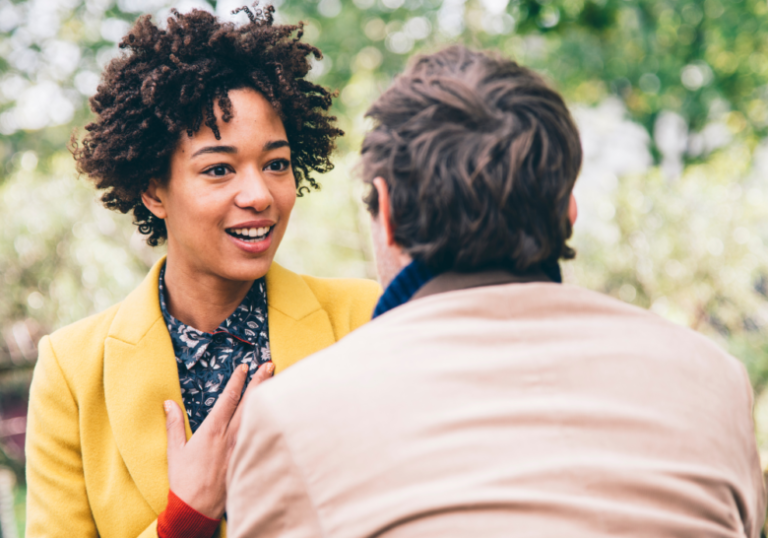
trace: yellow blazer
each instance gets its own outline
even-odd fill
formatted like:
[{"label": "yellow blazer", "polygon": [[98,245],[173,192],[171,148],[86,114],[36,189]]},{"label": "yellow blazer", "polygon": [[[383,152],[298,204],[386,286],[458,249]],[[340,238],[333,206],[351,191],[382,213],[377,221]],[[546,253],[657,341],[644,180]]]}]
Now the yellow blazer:
[{"label": "yellow blazer", "polygon": [[[168,490],[165,417],[162,404],[170,398],[183,406],[174,352],[158,301],[158,280],[163,259],[154,266],[141,285],[121,303],[101,313],[60,329],[41,341],[31,389],[27,436],[27,537],[96,538],[156,538],[157,515],[166,507]],[[277,372],[330,345],[369,320],[381,288],[373,281],[347,279],[319,279],[295,274],[274,263],[266,277],[271,355]],[[187,422],[187,436],[192,435]]]}]

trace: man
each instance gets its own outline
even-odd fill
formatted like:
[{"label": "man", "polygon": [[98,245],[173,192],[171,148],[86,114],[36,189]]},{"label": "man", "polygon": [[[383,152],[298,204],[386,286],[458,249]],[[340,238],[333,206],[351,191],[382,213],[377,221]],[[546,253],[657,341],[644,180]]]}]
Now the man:
[{"label": "man", "polygon": [[228,515],[233,537],[445,538],[649,536],[658,537],[758,537],[763,519],[766,494],[753,434],[751,388],[743,365],[700,335],[608,297],[560,282],[558,260],[575,255],[566,244],[577,214],[572,191],[582,160],[578,132],[560,96],[532,72],[508,60],[456,46],[418,59],[368,111],[377,124],[363,144],[363,175],[372,186],[366,201],[371,214],[378,269],[385,291],[369,324],[258,389],[249,399],[229,472]]}]

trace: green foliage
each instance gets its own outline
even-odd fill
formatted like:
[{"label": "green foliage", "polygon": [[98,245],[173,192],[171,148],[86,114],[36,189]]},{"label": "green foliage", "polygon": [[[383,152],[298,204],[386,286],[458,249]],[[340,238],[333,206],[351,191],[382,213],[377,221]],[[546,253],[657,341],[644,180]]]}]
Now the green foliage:
[{"label": "green foliage", "polygon": [[[303,19],[309,22],[308,35],[318,43],[333,67],[326,70],[321,80],[334,87],[345,88],[355,77],[369,71],[376,89],[402,68],[406,54],[456,40],[479,47],[498,50],[548,74],[572,102],[596,104],[610,94],[621,98],[633,118],[650,131],[660,110],[680,112],[694,131],[705,127],[712,108],[733,111],[729,119],[734,129],[763,136],[768,122],[765,87],[768,77],[768,5],[762,0],[742,0],[736,3],[717,0],[604,0],[599,2],[582,0],[518,1],[455,1],[403,0],[345,2],[336,16],[323,17],[332,1],[325,0],[315,4],[290,0],[280,7],[290,20]],[[370,101],[352,96],[343,100],[341,110],[356,109],[355,105]]]},{"label": "green foliage", "polygon": [[579,231],[576,238],[579,259],[567,267],[573,280],[656,312],[662,316],[706,334],[744,360],[757,388],[762,389],[768,379],[768,341],[765,337],[767,294],[763,284],[768,266],[768,251],[765,247],[767,187],[760,161],[753,164],[749,149],[735,145],[699,164],[688,166],[681,177],[669,180],[658,168],[642,175],[627,175],[606,195],[600,210],[604,221],[600,227]]},{"label": "green foliage", "polygon": [[0,238],[0,272],[3,276],[4,289],[0,312],[3,322],[32,318],[47,331],[65,322],[69,322],[106,308],[120,299],[137,284],[137,277],[146,267],[139,256],[146,253],[140,242],[131,242],[132,226],[117,226],[112,214],[94,202],[94,194],[87,183],[75,180],[71,157],[67,152],[59,151],[38,167],[32,152],[22,154],[20,167],[6,180],[0,200],[0,214],[4,215]]},{"label": "green foliage", "polygon": [[21,486],[16,489],[15,504],[15,518],[17,523],[18,535],[23,537],[25,532],[26,518],[26,486]]}]

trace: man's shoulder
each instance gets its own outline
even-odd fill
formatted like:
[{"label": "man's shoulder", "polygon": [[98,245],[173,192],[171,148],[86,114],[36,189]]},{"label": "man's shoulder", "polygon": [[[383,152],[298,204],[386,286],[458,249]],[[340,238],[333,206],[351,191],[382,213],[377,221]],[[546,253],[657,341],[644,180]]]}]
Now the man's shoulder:
[{"label": "man's shoulder", "polygon": [[579,317],[584,315],[585,320],[589,321],[589,315],[593,315],[600,322],[610,320],[614,326],[624,326],[630,331],[644,335],[660,335],[665,337],[664,342],[674,343],[678,345],[689,346],[742,365],[738,360],[731,356],[711,339],[687,326],[672,321],[648,309],[621,301],[608,295],[577,286],[564,284],[562,304],[571,308],[563,308],[564,313]]},{"label": "man's shoulder", "polygon": [[[478,353],[485,347],[501,347],[508,345],[513,353],[520,342],[555,349],[558,341],[581,346],[586,350],[611,350],[657,358],[668,363],[707,363],[712,371],[728,371],[741,378],[744,366],[707,337],[689,328],[669,321],[653,312],[578,286],[534,283],[483,287],[438,294],[413,301],[392,310],[363,326],[336,344],[306,359],[284,374],[281,384],[297,386],[297,390],[314,390],[310,381],[328,377],[352,377],[367,379],[365,369],[412,361],[414,354],[426,354],[433,348],[450,353],[459,348],[475,347]],[[426,364],[434,358],[428,356],[417,359]]]},{"label": "man's shoulder", "polygon": [[284,410],[311,407],[316,398],[321,400],[333,395],[341,397],[350,388],[347,384],[347,380],[364,378],[368,377],[368,373],[377,370],[376,365],[381,359],[382,346],[376,345],[382,340],[377,322],[370,322],[361,326],[332,345],[296,363],[260,387],[258,391],[264,399],[277,403]]},{"label": "man's shoulder", "polygon": [[[653,313],[577,287],[535,285],[524,289],[474,289],[435,295],[413,301],[384,314],[332,346],[309,357],[258,388],[258,405],[268,412],[292,444],[316,455],[364,433],[367,440],[399,435],[412,424],[429,429],[437,418],[431,410],[454,407],[458,401],[502,405],[512,393],[531,398],[529,381],[546,378],[549,394],[590,399],[599,396],[610,402],[640,402],[654,394],[654,405],[662,414],[693,406],[709,417],[718,417],[720,432],[731,428],[722,417],[735,416],[750,408],[751,394],[744,366],[706,337],[665,320]],[[722,396],[701,401],[701,394],[718,394]],[[539,307],[528,301],[530,293],[538,297]]]}]

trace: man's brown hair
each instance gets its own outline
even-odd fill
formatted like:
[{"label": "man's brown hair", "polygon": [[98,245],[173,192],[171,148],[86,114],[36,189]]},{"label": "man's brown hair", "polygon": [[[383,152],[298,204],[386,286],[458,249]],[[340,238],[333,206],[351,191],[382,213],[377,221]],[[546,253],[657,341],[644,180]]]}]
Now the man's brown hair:
[{"label": "man's brown hair", "polygon": [[[419,57],[366,112],[377,124],[362,143],[362,169],[364,180],[369,185],[375,177],[382,177],[389,187],[395,240],[409,255],[436,273],[448,271],[469,272],[492,268],[502,268],[521,274],[557,265],[557,260],[574,258],[575,252],[565,243],[573,231],[568,217],[570,196],[581,165],[582,153],[578,131],[561,96],[532,71],[499,56],[454,46],[433,54]],[[372,187],[364,200],[373,216],[378,214],[378,192]]]}]

